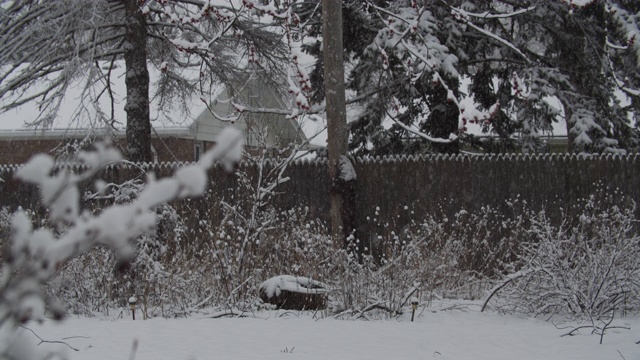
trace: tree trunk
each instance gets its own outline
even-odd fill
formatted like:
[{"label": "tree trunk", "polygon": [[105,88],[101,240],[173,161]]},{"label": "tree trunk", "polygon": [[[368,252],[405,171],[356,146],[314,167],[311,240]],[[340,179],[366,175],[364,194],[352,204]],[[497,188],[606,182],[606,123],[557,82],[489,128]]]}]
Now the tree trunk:
[{"label": "tree trunk", "polygon": [[130,161],[137,162],[152,162],[151,143],[151,130],[149,104],[149,73],[147,67],[147,53],[146,49],[147,35],[146,20],[141,11],[137,0],[122,0],[126,10],[126,16],[125,53],[124,57],[126,70],[125,82],[127,90],[127,95],[125,109],[127,116],[126,136],[127,140],[127,156]]},{"label": "tree trunk", "polygon": [[354,198],[349,194],[353,192],[353,186],[340,179],[340,156],[346,156],[348,149],[348,143],[346,113],[344,75],[342,17],[342,1],[334,0],[323,0],[322,7],[323,29],[324,85],[325,89],[328,136],[329,173],[332,185],[330,193],[332,234],[337,238],[347,239],[354,227],[352,221],[353,204],[348,200]]}]

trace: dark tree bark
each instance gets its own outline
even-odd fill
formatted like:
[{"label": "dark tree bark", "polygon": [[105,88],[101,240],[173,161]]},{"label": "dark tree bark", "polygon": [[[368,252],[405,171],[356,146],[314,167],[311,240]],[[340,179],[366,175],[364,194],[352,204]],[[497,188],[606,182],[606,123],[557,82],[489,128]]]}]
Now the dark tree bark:
[{"label": "dark tree bark", "polygon": [[152,162],[151,143],[151,131],[149,101],[149,73],[147,67],[147,27],[145,18],[141,11],[137,0],[122,0],[125,6],[126,16],[125,51],[124,55],[126,70],[125,82],[127,90],[127,98],[125,108],[127,115],[126,137],[127,141],[127,158],[134,162]]},{"label": "dark tree bark", "polygon": [[325,90],[328,136],[329,173],[332,185],[330,193],[332,234],[337,238],[347,239],[354,227],[352,214],[354,210],[353,197],[348,195],[353,192],[353,181],[345,181],[340,178],[341,174],[340,168],[341,157],[346,156],[348,149],[348,139],[346,115],[343,48],[342,13],[342,1],[330,0],[323,0],[322,7],[323,29],[324,85]]}]

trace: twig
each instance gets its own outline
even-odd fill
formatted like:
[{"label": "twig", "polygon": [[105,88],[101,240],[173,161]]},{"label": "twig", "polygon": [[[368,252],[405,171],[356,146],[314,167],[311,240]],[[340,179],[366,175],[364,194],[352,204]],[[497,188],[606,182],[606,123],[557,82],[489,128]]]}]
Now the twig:
[{"label": "twig", "polygon": [[614,326],[610,327],[607,327],[607,329],[616,329],[631,330],[631,328],[630,327],[618,326]]},{"label": "twig", "polygon": [[220,318],[229,316],[233,316],[241,318],[248,318],[252,317],[258,319],[264,319],[264,318],[256,316],[256,315],[251,316],[246,313],[245,311],[241,312],[235,309],[230,309],[226,310],[223,310],[209,315],[204,318],[208,318],[213,319]]},{"label": "twig", "polygon": [[340,313],[333,316],[334,318],[335,319],[336,319],[343,316],[348,315],[353,313],[353,310],[351,309],[347,309],[347,310],[340,312]]},{"label": "twig", "polygon": [[239,290],[247,283],[254,278],[251,276],[248,278],[241,284],[231,291],[229,297],[227,298],[227,302],[231,302],[232,298],[238,290]]},{"label": "twig", "polygon": [[[321,318],[322,318],[322,311],[324,311],[318,308],[313,312],[313,314],[312,319],[316,320],[316,321]],[[317,317],[317,316],[320,312],[320,317]]]},{"label": "twig", "polygon": [[394,313],[394,310],[389,307],[385,302],[376,302],[366,307],[358,313],[355,317],[357,319],[363,317],[367,318],[369,320],[366,316],[366,312],[376,309],[378,309],[386,311],[390,313]]},{"label": "twig", "polygon": [[443,308],[439,309],[439,311],[440,311],[459,310],[464,312],[470,309],[466,306],[460,305],[455,304],[457,305],[453,305]]},{"label": "twig", "polygon": [[221,311],[212,315],[207,316],[207,318],[215,319],[229,316],[241,316],[241,314],[232,310],[224,310],[226,311]]},{"label": "twig", "polygon": [[560,336],[562,337],[567,336],[571,336],[575,335],[573,333],[581,329],[586,328],[592,328],[593,330],[593,326],[586,325],[584,326],[580,326],[575,328],[569,332],[562,335]]},{"label": "twig", "polygon": [[282,353],[293,353],[293,352],[295,348],[296,347],[293,347],[289,350],[286,346],[285,349],[280,351]]},{"label": "twig", "polygon": [[615,316],[615,312],[612,312],[612,314],[611,318],[608,322],[604,323],[604,325],[601,331],[600,338],[600,344],[602,344],[604,335],[606,330],[608,326],[612,323]]},{"label": "twig", "polygon": [[62,339],[65,340],[78,338],[89,339],[91,338],[87,336],[72,336],[70,337],[66,337]]},{"label": "twig", "polygon": [[413,294],[419,291],[420,291],[416,286],[412,287],[410,291],[406,293],[401,302],[401,303],[400,307],[404,307],[407,303]]},{"label": "twig", "polygon": [[205,305],[213,296],[214,294],[214,292],[209,288],[206,290],[211,291],[210,295],[206,297],[206,298],[199,302],[195,305],[192,305],[191,308],[198,308]]},{"label": "twig", "polygon": [[29,331],[40,340],[40,344],[39,342],[37,346],[38,346],[43,343],[52,343],[63,344],[67,346],[71,349],[75,351],[79,351],[80,350],[73,347],[67,343],[63,341],[48,340],[44,340],[31,329],[21,325],[19,326],[24,329]]},{"label": "twig", "polygon": [[515,280],[528,275],[533,272],[537,271],[537,269],[525,269],[508,276],[499,284],[489,291],[489,295],[483,303],[481,310],[483,313],[489,302],[494,295],[503,288]]},{"label": "twig", "polygon": [[[580,326],[575,328],[569,332],[565,334],[561,335],[561,337],[568,336],[574,336],[574,334],[573,333],[581,329],[588,328],[589,328],[593,329],[592,333],[596,331],[601,331],[601,338],[600,343],[602,343],[602,336],[604,333],[605,328],[607,329],[619,329],[630,330],[630,328],[629,327],[625,327],[619,326],[612,327],[604,326],[606,327],[601,329],[600,329],[592,325],[583,325],[585,326]],[[639,340],[636,344],[640,344]]]},{"label": "twig", "polygon": [[557,328],[555,329],[561,330],[563,330],[568,329],[573,327],[568,325],[566,326],[558,324],[557,324],[552,321],[551,323]]},{"label": "twig", "polygon": [[278,317],[281,317],[286,316],[290,314],[292,314],[298,318],[300,318],[298,317],[300,316],[292,311],[287,311],[285,312],[284,312],[278,315]]}]

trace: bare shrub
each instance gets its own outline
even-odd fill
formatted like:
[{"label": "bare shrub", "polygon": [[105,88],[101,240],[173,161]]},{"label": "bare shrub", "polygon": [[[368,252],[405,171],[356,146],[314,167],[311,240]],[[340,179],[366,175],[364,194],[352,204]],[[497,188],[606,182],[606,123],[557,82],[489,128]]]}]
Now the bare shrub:
[{"label": "bare shrub", "polygon": [[[640,239],[634,214],[635,206],[624,201],[616,200],[614,196],[599,192],[584,201],[581,212],[575,219],[567,219],[559,226],[553,226],[542,212],[532,219],[528,239],[522,242],[518,258],[518,266],[500,281],[490,292],[484,307],[495,296],[494,306],[501,311],[526,313],[535,316],[543,315],[550,318],[557,314],[577,320],[588,320],[595,328],[603,321],[609,321],[615,311],[623,312],[640,309]],[[568,220],[574,220],[576,225],[572,224]]]},{"label": "bare shrub", "polygon": [[[47,284],[47,290],[50,295],[60,297],[64,300],[67,309],[74,313],[90,316],[96,313],[108,314],[115,309],[127,309],[127,299],[133,294],[141,298],[141,306],[144,316],[172,316],[185,313],[193,296],[202,294],[194,287],[185,285],[191,283],[200,284],[197,273],[185,273],[184,268],[188,268],[188,259],[189,253],[184,236],[186,229],[181,217],[170,204],[163,204],[155,209],[157,224],[154,234],[144,234],[135,240],[135,255],[131,261],[116,270],[117,257],[112,249],[98,247],[71,259],[62,266],[54,279]],[[120,205],[129,203],[134,200],[144,188],[143,182],[137,178],[120,184],[110,184],[107,194],[85,194],[88,199],[101,202],[96,206]],[[184,264],[184,267],[177,267],[173,264]]]},{"label": "bare shrub", "polygon": [[[543,211],[534,213],[522,199],[509,200],[503,209],[483,207],[476,213],[462,210],[450,218],[409,219],[405,224],[384,224],[381,219],[390,219],[376,210],[374,220],[379,222],[375,251],[362,247],[357,238],[351,238],[347,249],[332,241],[329,229],[323,222],[310,217],[308,208],[301,206],[280,212],[268,201],[270,195],[257,196],[255,179],[241,174],[239,180],[254,188],[219,200],[220,189],[208,190],[204,203],[212,205],[200,208],[182,207],[177,211],[169,205],[159,207],[156,213],[161,220],[155,235],[138,239],[138,259],[133,263],[136,275],[113,276],[114,254],[107,249],[97,248],[66,264],[54,283],[70,309],[78,313],[107,312],[123,307],[130,292],[136,292],[147,316],[181,316],[211,308],[232,310],[234,314],[267,307],[260,298],[259,286],[264,280],[281,275],[301,276],[321,281],[329,286],[329,306],[334,315],[344,318],[391,318],[406,310],[408,296],[416,296],[424,306],[436,297],[476,299],[484,297],[494,284],[491,304],[501,311],[539,315],[568,314],[575,319],[589,319],[595,323],[615,311],[638,310],[638,241],[632,207],[616,198],[597,194],[566,214],[561,224],[553,224]],[[262,189],[282,180],[262,176]],[[357,249],[369,251],[359,257]]]}]

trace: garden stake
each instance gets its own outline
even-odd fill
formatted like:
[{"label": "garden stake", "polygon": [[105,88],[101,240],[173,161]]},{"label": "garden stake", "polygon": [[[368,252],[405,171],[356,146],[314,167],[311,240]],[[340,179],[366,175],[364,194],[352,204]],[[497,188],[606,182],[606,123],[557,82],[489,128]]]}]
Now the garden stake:
[{"label": "garden stake", "polygon": [[132,312],[132,317],[134,321],[135,319],[135,311],[137,300],[135,296],[133,296],[129,298],[129,302],[130,308]]},{"label": "garden stake", "polygon": [[411,320],[413,323],[414,319],[415,312],[416,310],[418,305],[418,301],[416,300],[414,300],[411,302],[412,306],[412,315]]}]

